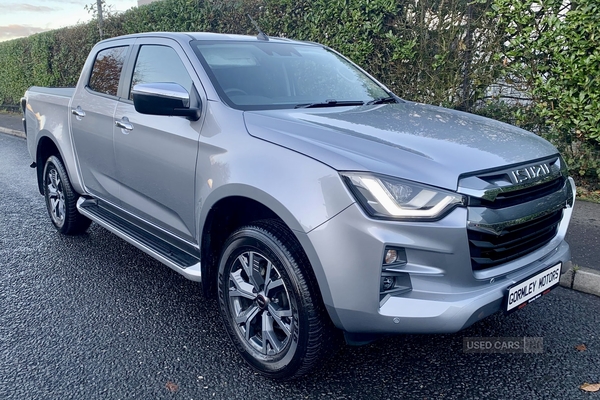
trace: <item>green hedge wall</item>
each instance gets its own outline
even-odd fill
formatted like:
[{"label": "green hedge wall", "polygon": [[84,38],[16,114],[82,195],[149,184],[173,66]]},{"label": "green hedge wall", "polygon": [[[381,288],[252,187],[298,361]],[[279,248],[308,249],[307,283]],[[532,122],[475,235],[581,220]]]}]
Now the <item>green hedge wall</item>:
[{"label": "green hedge wall", "polygon": [[[560,149],[582,179],[598,187],[600,172],[599,94],[600,51],[596,42],[600,34],[600,9],[597,0],[549,0],[543,4],[534,0],[195,0],[164,0],[106,17],[104,29],[104,37],[150,31],[205,31],[256,35],[255,30],[246,14],[251,14],[267,34],[323,43],[343,53],[382,81],[396,93],[406,99],[472,111],[520,125],[552,140]],[[0,43],[0,104],[15,105],[29,86],[74,86],[91,46],[100,40],[96,22],[92,22]],[[527,104],[505,103],[485,92],[491,84],[498,81],[517,82],[533,99]]]},{"label": "green hedge wall", "polygon": [[0,103],[5,104],[18,104],[19,99],[27,88],[34,85],[41,86],[73,86],[77,81],[82,66],[89,51],[97,40],[97,31],[92,24],[88,24],[36,34],[29,37],[8,41],[0,44]]},{"label": "green hedge wall", "polygon": [[[481,92],[498,75],[492,71],[495,61],[490,58],[475,60],[469,57],[461,38],[467,28],[464,24],[451,22],[463,15],[467,2],[456,0],[441,2],[434,0],[413,1],[393,0],[164,0],[135,8],[105,19],[104,37],[150,31],[204,31],[247,34],[257,34],[246,14],[251,14],[268,35],[321,42],[341,52],[383,81],[398,94],[406,98],[430,103],[458,106],[462,103],[472,104]],[[93,44],[100,40],[94,21],[86,24],[42,33],[0,44],[0,101],[4,104],[16,104],[26,88],[33,85],[50,86],[71,86],[75,84],[84,61]],[[485,18],[491,4],[481,3],[472,7],[477,11],[469,26],[474,30],[489,24]],[[432,27],[427,17],[435,13],[444,22]],[[493,37],[494,32],[487,28],[486,33]]]}]

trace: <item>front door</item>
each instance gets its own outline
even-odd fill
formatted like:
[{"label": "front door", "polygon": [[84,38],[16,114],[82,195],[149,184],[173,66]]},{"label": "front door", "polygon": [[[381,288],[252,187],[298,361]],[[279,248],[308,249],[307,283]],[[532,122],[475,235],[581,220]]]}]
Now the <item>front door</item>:
[{"label": "front door", "polygon": [[114,136],[117,171],[120,188],[121,207],[133,214],[183,239],[195,242],[195,172],[198,150],[201,121],[191,121],[183,117],[156,116],[141,114],[135,111],[131,95],[131,88],[138,83],[169,82],[178,83],[192,94],[191,98],[198,102],[198,97],[192,77],[193,71],[178,43],[165,39],[152,39],[152,42],[142,39],[137,42],[133,51],[137,53],[127,99],[119,100],[115,114]]}]

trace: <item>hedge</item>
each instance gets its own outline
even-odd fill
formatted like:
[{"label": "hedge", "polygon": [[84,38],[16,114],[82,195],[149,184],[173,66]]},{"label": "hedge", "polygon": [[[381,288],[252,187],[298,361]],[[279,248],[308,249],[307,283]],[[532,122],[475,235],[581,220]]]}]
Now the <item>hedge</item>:
[{"label": "hedge", "polygon": [[[463,18],[465,3],[460,1],[439,2],[434,0],[417,1],[387,0],[165,0],[132,9],[104,20],[105,37],[149,31],[204,31],[247,34],[257,34],[247,15],[250,14],[269,35],[319,42],[330,46],[341,52],[382,80],[398,94],[406,98],[431,103],[458,107],[462,104],[472,104],[481,93],[497,76],[493,71],[494,61],[484,57],[475,61],[471,55],[476,46],[467,50],[463,38],[468,30],[492,37],[496,33],[482,28],[489,23],[485,12],[491,10],[490,4],[479,4],[469,26],[454,22]],[[71,86],[75,84],[80,70],[90,49],[100,38],[94,21],[85,24],[42,33],[0,44],[0,100],[5,104],[16,104],[28,86]],[[439,16],[439,24],[431,24],[432,15]]]},{"label": "hedge", "polygon": [[[599,152],[600,148],[600,52],[597,41],[600,36],[600,10],[596,0],[549,0],[542,3],[535,0],[168,0],[163,0],[110,16],[104,20],[104,37],[150,31],[205,31],[256,35],[256,31],[247,15],[251,15],[267,34],[323,43],[340,51],[382,81],[396,93],[406,99],[445,106],[484,114],[522,126],[550,139],[563,151],[568,162],[581,177],[597,185],[600,174]],[[28,86],[74,86],[90,48],[100,39],[95,21],[0,43],[0,103],[16,105]],[[524,103],[505,102],[501,95],[490,95],[488,88],[495,82],[503,82],[516,87],[532,97]]]}]

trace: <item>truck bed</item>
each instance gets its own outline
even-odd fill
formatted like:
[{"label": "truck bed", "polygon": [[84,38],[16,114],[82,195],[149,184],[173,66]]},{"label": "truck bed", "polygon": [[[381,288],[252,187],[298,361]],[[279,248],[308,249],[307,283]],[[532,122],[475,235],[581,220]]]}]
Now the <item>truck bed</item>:
[{"label": "truck bed", "polygon": [[71,98],[75,91],[75,87],[45,87],[33,86],[28,89],[28,92],[32,93],[36,93],[52,95],[63,97]]},{"label": "truck bed", "polygon": [[29,88],[25,94],[23,106],[26,108],[24,126],[26,133],[28,145],[28,150],[34,162],[41,161],[37,159],[39,140],[40,136],[47,136],[52,139],[57,146],[61,149],[62,156],[68,158],[66,166],[70,173],[77,174],[73,167],[74,163],[72,147],[69,137],[69,107],[72,97],[75,92],[75,88],[71,87],[57,88],[49,88],[34,86]]}]

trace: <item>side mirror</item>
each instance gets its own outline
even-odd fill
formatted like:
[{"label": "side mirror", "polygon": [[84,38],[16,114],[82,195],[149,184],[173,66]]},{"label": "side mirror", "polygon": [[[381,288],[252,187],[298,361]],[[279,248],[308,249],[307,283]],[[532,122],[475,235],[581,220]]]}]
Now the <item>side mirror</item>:
[{"label": "side mirror", "polygon": [[183,116],[191,120],[196,121],[200,118],[200,108],[190,108],[190,94],[180,85],[176,83],[171,83],[162,82],[156,83],[138,84],[133,87],[132,94],[134,106],[137,112],[144,114],[174,116]]}]

